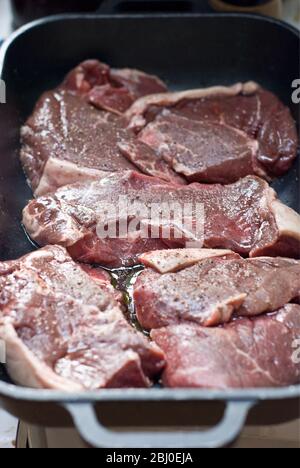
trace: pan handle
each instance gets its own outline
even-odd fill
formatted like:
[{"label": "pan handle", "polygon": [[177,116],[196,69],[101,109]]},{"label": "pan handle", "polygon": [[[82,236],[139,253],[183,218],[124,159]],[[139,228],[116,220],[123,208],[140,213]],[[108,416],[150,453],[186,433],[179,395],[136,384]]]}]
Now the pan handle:
[{"label": "pan handle", "polygon": [[202,448],[219,448],[227,446],[236,440],[243,428],[247,418],[248,414],[252,407],[256,405],[257,401],[229,401],[224,414],[223,420],[215,427],[205,431],[179,432],[144,432],[146,431],[121,433],[110,430],[106,428],[99,422],[93,405],[86,403],[76,403],[64,404],[63,406],[70,414],[77,430],[85,442],[90,446],[97,448]]}]

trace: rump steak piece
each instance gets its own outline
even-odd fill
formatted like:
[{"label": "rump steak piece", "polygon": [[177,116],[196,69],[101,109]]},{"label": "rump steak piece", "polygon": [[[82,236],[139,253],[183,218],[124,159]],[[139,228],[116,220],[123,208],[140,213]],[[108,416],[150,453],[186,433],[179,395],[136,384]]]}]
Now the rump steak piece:
[{"label": "rump steak piece", "polygon": [[297,154],[298,137],[295,123],[288,108],[282,104],[276,96],[253,82],[226,87],[217,87],[174,93],[168,93],[148,96],[136,101],[128,111],[126,115],[130,122],[129,126],[137,132],[142,131],[139,136],[140,140],[151,146],[156,152],[158,158],[165,159],[174,170],[191,181],[230,183],[244,176],[254,174],[267,178],[281,175],[290,168]]},{"label": "rump steak piece", "polygon": [[228,322],[235,316],[255,316],[263,313],[274,312],[288,303],[300,298],[300,261],[280,258],[266,258],[244,259],[233,253],[221,251],[212,251],[183,249],[158,252],[148,253],[140,258],[143,263],[153,266],[141,273],[134,287],[134,298],[137,316],[142,327],[149,330],[187,322],[196,323],[203,326],[213,326]]},{"label": "rump steak piece", "polygon": [[300,306],[295,304],[289,304],[274,314],[252,319],[244,318],[222,327],[216,328],[206,328],[193,324],[186,324],[176,325],[152,331],[151,336],[166,354],[167,366],[163,376],[163,385],[170,387],[184,387],[210,388],[222,390],[229,388],[279,387],[300,383],[300,363],[295,360],[295,340],[299,339],[300,333]]},{"label": "rump steak piece", "polygon": [[32,187],[36,195],[43,194],[56,190],[58,187],[81,180],[98,180],[111,172],[131,170],[135,168],[117,149],[117,141],[128,138],[128,133],[121,124],[119,118],[112,115],[95,109],[79,97],[65,91],[51,91],[44,94],[39,101],[33,114],[22,129],[22,141],[21,160]]},{"label": "rump steak piece", "polygon": [[165,183],[161,180],[132,172],[112,175],[98,182],[79,183],[61,188],[54,193],[30,202],[24,210],[23,223],[30,237],[40,245],[57,244],[65,246],[73,258],[88,263],[96,263],[114,267],[136,264],[138,255],[148,251],[169,248],[179,248],[194,245],[210,248],[226,248],[251,257],[263,255],[299,257],[300,225],[300,216],[277,200],[275,193],[264,180],[254,177],[247,177],[234,184],[225,186],[193,184],[186,186]]},{"label": "rump steak piece", "polygon": [[[257,141],[249,137],[243,132],[223,123],[204,121],[194,121],[188,118],[180,116],[165,110],[141,132],[139,139],[158,153],[158,160],[167,161],[170,167],[183,176],[190,182],[227,183],[232,183],[248,175],[255,174],[266,177],[266,173],[256,160],[258,145]],[[135,160],[130,157],[131,162]]]},{"label": "rump steak piece", "polygon": [[[136,139],[132,132],[126,129],[126,120],[114,113],[96,109],[90,103],[102,94],[106,100],[110,100],[110,106],[101,106],[111,112],[113,103],[121,106],[135,87],[135,97],[143,96],[143,92],[157,91],[165,89],[158,79],[149,77],[141,72],[125,70],[113,72],[114,80],[128,81],[129,92],[119,87],[112,88],[109,83],[110,77],[109,67],[96,61],[89,61],[82,64],[70,73],[63,83],[57,89],[44,93],[38,102],[33,113],[21,130],[22,142],[21,161],[32,188],[37,196],[51,192],[62,186],[83,180],[98,180],[110,173],[129,170],[138,170],[141,165],[140,161],[147,161],[148,168],[142,168],[146,174],[153,175],[167,181],[181,182],[181,179],[165,161],[159,161],[155,153],[152,149]],[[137,164],[132,164],[117,145],[129,146],[135,144]],[[89,91],[90,98],[86,99]],[[103,86],[98,85],[103,82]]]},{"label": "rump steak piece", "polygon": [[0,338],[6,342],[8,372],[17,383],[31,387],[57,389],[68,391],[89,390],[107,387],[146,387],[150,385],[150,379],[159,374],[164,364],[164,356],[157,346],[149,342],[141,333],[136,331],[127,323],[107,273],[89,269],[88,275],[78,264],[74,263],[63,247],[52,246],[42,249],[15,261],[0,263]]}]

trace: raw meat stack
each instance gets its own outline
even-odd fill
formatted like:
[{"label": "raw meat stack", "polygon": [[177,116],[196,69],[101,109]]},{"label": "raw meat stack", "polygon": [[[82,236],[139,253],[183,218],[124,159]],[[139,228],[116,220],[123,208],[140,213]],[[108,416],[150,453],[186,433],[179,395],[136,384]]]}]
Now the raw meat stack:
[{"label": "raw meat stack", "polygon": [[[297,156],[298,134],[291,113],[272,93],[252,82],[172,93],[160,79],[136,70],[111,68],[95,60],[89,60],[70,72],[61,85],[41,96],[33,113],[22,129],[21,162],[36,197],[24,208],[23,223],[29,235],[42,249],[19,260],[0,264],[0,335],[7,343],[9,373],[18,383],[35,387],[64,389],[70,391],[116,387],[147,387],[162,377],[164,386],[217,388],[283,386],[300,383],[300,365],[295,358],[294,346],[300,333],[300,216],[280,201],[268,182],[289,170]],[[150,334],[151,340],[125,320],[123,297],[111,285],[108,273],[94,264],[109,268],[131,267],[142,263],[145,268],[136,280],[133,296],[140,325]],[[164,216],[165,207],[172,207],[172,217]]]}]

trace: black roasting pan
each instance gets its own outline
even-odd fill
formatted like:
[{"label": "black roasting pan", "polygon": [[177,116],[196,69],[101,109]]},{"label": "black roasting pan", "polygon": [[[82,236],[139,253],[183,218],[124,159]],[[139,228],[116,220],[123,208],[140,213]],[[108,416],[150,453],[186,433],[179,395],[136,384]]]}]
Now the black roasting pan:
[{"label": "black roasting pan", "polygon": [[[22,209],[31,196],[18,160],[20,126],[32,109],[41,92],[58,84],[66,72],[83,59],[96,57],[117,67],[128,66],[155,73],[165,79],[173,89],[193,88],[249,80],[255,80],[276,93],[291,109],[299,125],[299,106],[292,103],[293,81],[299,78],[299,33],[290,26],[278,21],[253,15],[191,14],[140,14],[109,16],[62,16],[41,20],[24,27],[7,40],[0,52],[0,77],[6,84],[6,104],[0,104],[0,260],[14,259],[34,249],[24,234],[20,222]],[[143,390],[105,390],[94,393],[70,395],[56,392],[25,389],[11,384],[5,374],[4,367],[0,368],[0,405],[20,419],[37,426],[56,427],[75,426],[89,446],[115,448],[170,447],[220,447],[230,444],[240,433],[247,419],[248,424],[276,424],[299,418],[300,386],[277,389],[253,389],[238,391],[174,390],[158,388]],[[287,176],[273,183],[283,201],[299,211],[299,162]],[[111,428],[122,427],[121,433]]]}]

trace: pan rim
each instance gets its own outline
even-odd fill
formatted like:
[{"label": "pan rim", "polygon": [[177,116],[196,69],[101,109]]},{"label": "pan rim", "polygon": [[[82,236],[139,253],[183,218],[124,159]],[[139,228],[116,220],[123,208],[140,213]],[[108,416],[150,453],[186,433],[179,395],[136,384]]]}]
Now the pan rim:
[{"label": "pan rim", "polygon": [[97,20],[115,19],[120,21],[130,19],[149,20],[156,18],[176,19],[180,18],[181,20],[188,19],[199,19],[216,17],[224,19],[225,18],[231,19],[236,18],[255,21],[272,24],[280,28],[285,29],[294,35],[300,40],[300,31],[295,27],[281,20],[252,13],[236,13],[190,13],[178,14],[174,13],[140,14],[118,14],[114,15],[108,14],[67,14],[53,15],[30,22],[18,29],[7,38],[0,47],[0,78],[2,77],[4,69],[5,59],[9,49],[14,42],[29,31],[45,25],[67,21],[73,22],[71,21],[84,20],[88,21]]}]

